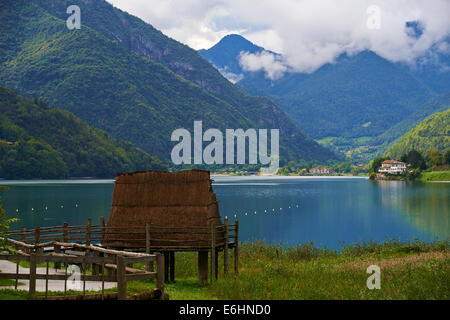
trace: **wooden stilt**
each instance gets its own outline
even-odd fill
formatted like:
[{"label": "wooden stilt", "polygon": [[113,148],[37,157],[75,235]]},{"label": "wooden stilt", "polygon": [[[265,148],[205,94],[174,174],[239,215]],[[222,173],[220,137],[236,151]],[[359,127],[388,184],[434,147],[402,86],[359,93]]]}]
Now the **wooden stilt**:
[{"label": "wooden stilt", "polygon": [[198,254],[198,281],[199,285],[204,285],[207,283],[208,279],[208,251],[199,251]]}]

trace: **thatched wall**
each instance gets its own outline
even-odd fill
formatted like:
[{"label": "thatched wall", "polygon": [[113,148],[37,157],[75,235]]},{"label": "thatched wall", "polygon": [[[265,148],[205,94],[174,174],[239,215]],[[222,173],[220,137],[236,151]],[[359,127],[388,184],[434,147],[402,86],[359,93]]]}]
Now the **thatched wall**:
[{"label": "thatched wall", "polygon": [[[170,172],[157,172],[151,171],[120,174],[116,179],[113,196],[112,207],[107,223],[107,231],[103,245],[114,247],[145,247],[145,242],[143,238],[146,223],[150,223],[156,228],[151,228],[151,238],[173,240],[182,239],[187,241],[181,242],[172,242],[157,240],[151,240],[151,246],[172,246],[176,245],[185,246],[190,245],[194,246],[209,245],[205,242],[195,242],[191,240],[210,239],[209,235],[189,234],[173,234],[159,233],[165,230],[157,227],[191,227],[205,228],[209,230],[212,222],[217,225],[221,224],[216,198],[212,189],[209,171],[194,170],[174,173]],[[123,232],[130,231],[127,233],[118,235],[113,233],[115,229],[109,227],[128,227]],[[140,236],[130,232],[141,232]]]}]

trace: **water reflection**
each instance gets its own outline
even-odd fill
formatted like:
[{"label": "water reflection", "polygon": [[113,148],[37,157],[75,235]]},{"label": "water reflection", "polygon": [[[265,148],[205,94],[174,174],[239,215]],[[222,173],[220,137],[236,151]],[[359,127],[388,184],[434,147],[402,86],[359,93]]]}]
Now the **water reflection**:
[{"label": "water reflection", "polygon": [[426,233],[430,236],[445,239],[450,235],[450,226],[449,222],[450,210],[450,184],[446,183],[435,183],[396,181],[377,181],[376,183],[381,191],[381,203],[386,207],[397,208],[403,219],[424,233]]}]

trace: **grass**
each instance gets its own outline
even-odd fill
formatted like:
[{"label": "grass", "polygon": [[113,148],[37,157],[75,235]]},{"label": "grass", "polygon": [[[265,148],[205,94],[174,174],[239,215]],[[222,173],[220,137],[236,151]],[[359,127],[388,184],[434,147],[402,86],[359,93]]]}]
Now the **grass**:
[{"label": "grass", "polygon": [[420,179],[420,180],[427,181],[450,181],[450,171],[432,171],[430,172],[422,172]]},{"label": "grass", "polygon": [[[340,252],[316,247],[312,244],[307,244],[290,247],[279,245],[265,245],[261,242],[243,243],[240,247],[240,271],[237,277],[232,270],[233,260],[230,261],[230,273],[224,276],[222,254],[219,260],[219,280],[203,287],[197,285],[197,255],[193,253],[176,253],[176,282],[166,284],[166,291],[172,299],[206,300],[213,299],[391,299],[449,299],[450,287],[450,253],[449,248],[450,240],[426,243],[422,241],[404,242],[393,240],[379,244],[371,242],[362,244],[356,244],[343,248]],[[366,286],[368,275],[365,270],[371,263],[381,267],[381,290],[369,290]],[[127,290],[130,294],[154,288],[154,283],[145,281],[128,282]],[[0,290],[0,299],[27,298],[26,292],[10,290]],[[136,263],[135,268],[145,268]]]}]

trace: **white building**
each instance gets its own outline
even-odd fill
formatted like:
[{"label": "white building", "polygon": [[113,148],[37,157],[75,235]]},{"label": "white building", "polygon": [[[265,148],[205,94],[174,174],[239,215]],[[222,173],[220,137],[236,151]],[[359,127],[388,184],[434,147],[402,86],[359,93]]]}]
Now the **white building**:
[{"label": "white building", "polygon": [[309,172],[312,174],[330,174],[330,170],[329,169],[324,167],[320,168],[319,167],[317,168],[311,168]]},{"label": "white building", "polygon": [[382,162],[382,166],[378,169],[378,172],[384,174],[401,174],[405,172],[406,170],[406,163],[400,161],[392,160],[387,160]]}]

